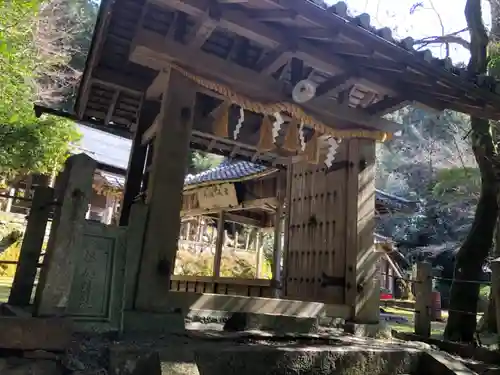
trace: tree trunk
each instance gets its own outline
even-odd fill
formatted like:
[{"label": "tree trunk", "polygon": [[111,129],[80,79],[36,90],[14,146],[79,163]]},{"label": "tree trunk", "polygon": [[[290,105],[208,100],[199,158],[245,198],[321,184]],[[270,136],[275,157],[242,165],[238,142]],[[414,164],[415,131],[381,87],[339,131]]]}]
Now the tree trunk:
[{"label": "tree trunk", "polygon": [[[444,337],[452,341],[473,342],[476,329],[476,319],[480,285],[478,283],[462,282],[478,280],[481,274],[483,265],[491,248],[498,214],[497,191],[497,184],[495,176],[496,151],[491,132],[490,124],[488,120],[471,117],[471,137],[473,152],[481,174],[481,192],[472,227],[465,241],[457,254],[455,265],[454,279],[450,293],[450,311]],[[485,74],[487,70],[487,48],[489,40],[482,19],[481,0],[467,0],[465,14],[471,38],[470,48],[471,56],[468,66],[468,70],[471,75]]]},{"label": "tree trunk", "polygon": [[[482,267],[488,255],[492,242],[498,210],[496,195],[496,182],[483,177],[481,193],[472,227],[465,241],[457,254],[455,266],[454,278],[450,293],[450,299],[449,316],[445,331],[445,338],[452,341],[473,342],[476,329],[476,316],[480,285],[476,283],[462,282],[460,280],[478,280],[482,272]],[[491,164],[483,159],[482,164]],[[485,168],[480,168],[483,175]],[[476,159],[478,155],[475,151]]]},{"label": "tree trunk", "polygon": [[[490,0],[491,21],[492,23],[490,33],[490,44],[493,48],[490,49],[490,54],[492,53],[499,54],[500,30],[500,0]],[[490,294],[488,307],[484,315],[479,324],[479,330],[482,332],[500,333],[496,320],[495,305],[493,294]],[[495,243],[495,247],[492,252],[493,258],[500,257],[500,217],[497,221]],[[500,66],[495,64],[489,67],[489,74],[498,79],[500,78]],[[498,144],[500,140],[500,136],[499,131],[500,123],[495,120],[493,130],[494,130],[493,135],[495,142]],[[500,202],[500,195],[497,199],[497,202]]]},{"label": "tree trunk", "polygon": [[[495,302],[493,297],[493,293],[490,293],[487,310],[485,312],[484,316],[480,319],[478,331],[483,332],[497,333],[498,329],[496,317]],[[492,255],[493,258],[498,258],[500,255],[500,221],[497,217],[495,240],[495,247],[493,248]],[[497,202],[500,202],[500,196],[497,198]],[[495,139],[499,139],[496,136]]]}]

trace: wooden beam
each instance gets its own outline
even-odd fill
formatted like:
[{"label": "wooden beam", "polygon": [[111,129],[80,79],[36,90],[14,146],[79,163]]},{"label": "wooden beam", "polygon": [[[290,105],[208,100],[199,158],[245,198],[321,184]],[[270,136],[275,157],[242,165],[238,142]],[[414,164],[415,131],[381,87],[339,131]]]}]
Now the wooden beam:
[{"label": "wooden beam", "polygon": [[217,2],[210,2],[208,8],[205,12],[197,21],[191,32],[187,36],[185,41],[187,45],[191,48],[196,49],[200,48],[206,41],[219,24],[220,16],[220,10],[217,5]]},{"label": "wooden beam", "polygon": [[83,74],[81,85],[80,83],[79,91],[75,105],[78,119],[82,119],[84,115],[86,108],[91,86],[91,74],[89,74],[93,69],[97,62],[101,54],[102,49],[104,45],[103,41],[109,24],[113,2],[108,0],[100,9],[95,29],[94,39],[89,52],[86,65],[87,74]]},{"label": "wooden beam", "polygon": [[294,86],[300,81],[304,78],[304,62],[301,60],[294,57],[291,60],[290,64],[291,74],[291,84]]},{"label": "wooden beam", "polygon": [[329,41],[335,39],[339,34],[338,30],[332,30],[323,28],[319,28],[315,27],[316,28],[312,28],[301,30],[300,35],[301,38],[309,39],[324,40]]},{"label": "wooden beam", "polygon": [[399,97],[387,97],[379,101],[366,107],[365,110],[368,114],[373,115],[384,115],[398,110],[404,107],[409,104],[409,102]]},{"label": "wooden beam", "polygon": [[99,67],[92,71],[92,81],[112,87],[114,87],[120,90],[125,91],[136,94],[141,94],[147,88],[150,83],[148,80],[140,79],[135,78],[137,77],[122,74],[110,69]]},{"label": "wooden beam", "polygon": [[249,17],[258,21],[280,21],[284,19],[294,19],[298,15],[295,11],[288,9],[250,9],[246,12]]},{"label": "wooden beam", "polygon": [[263,55],[259,61],[257,62],[257,66],[256,70],[264,74],[269,75],[275,72],[284,65],[291,59],[293,54],[290,50],[290,46],[288,44],[284,45],[281,45],[275,49]]},{"label": "wooden beam", "polygon": [[[288,100],[283,93],[283,84],[274,79],[215,56],[201,51],[194,55],[188,47],[171,40],[164,41],[160,34],[144,30],[141,30],[135,38],[130,57],[130,61],[158,70],[168,67],[170,62],[181,61],[189,65],[190,70],[197,74],[214,77],[238,89],[241,94],[256,97],[263,101],[275,102]],[[332,108],[336,108],[328,99],[326,103],[319,98],[315,98],[302,106],[307,109],[313,111],[318,119],[327,125],[334,124],[340,120],[358,124],[358,125],[381,130],[391,131],[395,128],[399,129],[399,125],[385,119],[374,117],[360,111],[346,107],[338,111]]]},{"label": "wooden beam", "polygon": [[158,115],[151,125],[144,132],[141,139],[141,145],[147,145],[155,136],[157,132],[158,126],[159,116],[161,115]]},{"label": "wooden beam", "polygon": [[225,218],[226,222],[230,222],[234,223],[247,225],[259,228],[263,226],[261,220],[256,219],[249,217],[232,213],[226,212],[225,214]]},{"label": "wooden beam", "polygon": [[156,99],[160,97],[163,92],[165,87],[168,83],[168,79],[169,75],[168,71],[164,70],[161,70],[151,84],[147,89],[146,94],[146,99]]},{"label": "wooden beam", "polygon": [[113,95],[112,100],[107,112],[104,122],[105,125],[109,125],[110,122],[112,118],[117,102],[118,98],[120,94],[120,90],[118,88]]},{"label": "wooden beam", "polygon": [[[224,208],[227,212],[236,211],[255,209],[262,209],[270,211],[274,211],[278,204],[277,198],[271,197],[273,198],[263,198],[244,202],[237,206],[232,207],[228,208]],[[220,212],[221,208],[206,209],[200,208],[193,209],[185,210],[181,211],[181,217],[188,216],[194,216],[214,214],[215,213]],[[185,193],[190,191],[191,189],[185,191]]]},{"label": "wooden beam", "polygon": [[130,216],[132,204],[141,191],[141,187],[144,176],[144,172],[147,154],[147,149],[146,144],[142,143],[143,135],[146,130],[151,127],[155,117],[155,113],[159,112],[160,106],[158,102],[147,101],[143,104],[139,118],[138,125],[133,138],[132,147],[127,168],[124,195],[120,211],[120,225],[127,225]]},{"label": "wooden beam", "polygon": [[344,73],[339,75],[334,76],[328,79],[319,85],[316,89],[316,96],[321,96],[329,93],[333,93],[333,91],[339,91],[353,83],[352,81],[357,78],[348,73]]},{"label": "wooden beam", "polygon": [[[282,45],[289,45],[291,36],[277,29],[269,27],[265,23],[259,22],[249,17],[246,11],[238,10],[227,10],[222,13],[220,21],[220,27],[247,38],[263,46],[274,49]],[[297,57],[312,66],[322,71],[333,74],[339,71],[339,68],[332,65],[337,63],[333,54],[326,52],[319,48],[310,45],[310,43],[298,40],[296,49],[298,54]],[[156,3],[166,5],[182,11],[196,18],[203,16],[205,12],[203,5],[203,0],[150,0]],[[369,57],[373,55],[372,49],[367,49],[363,46],[355,45],[344,43],[338,43],[333,45],[329,45],[328,49],[338,54],[343,54],[362,57]]]}]

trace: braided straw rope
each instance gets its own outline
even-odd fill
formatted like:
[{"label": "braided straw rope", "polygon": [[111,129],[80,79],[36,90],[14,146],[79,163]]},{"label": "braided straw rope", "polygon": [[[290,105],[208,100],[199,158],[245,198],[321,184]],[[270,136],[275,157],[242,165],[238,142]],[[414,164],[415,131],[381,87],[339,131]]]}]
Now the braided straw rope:
[{"label": "braided straw rope", "polygon": [[191,73],[179,66],[171,63],[170,67],[176,70],[189,79],[203,87],[227,98],[230,102],[239,106],[247,110],[265,115],[273,115],[278,112],[286,112],[297,121],[302,122],[312,128],[319,133],[329,135],[338,138],[365,138],[374,139],[382,142],[391,138],[391,134],[387,132],[374,130],[337,130],[327,126],[313,117],[307,114],[298,106],[294,104],[285,102],[273,103],[264,103],[252,100],[235,92],[226,85],[217,83],[206,79]]}]

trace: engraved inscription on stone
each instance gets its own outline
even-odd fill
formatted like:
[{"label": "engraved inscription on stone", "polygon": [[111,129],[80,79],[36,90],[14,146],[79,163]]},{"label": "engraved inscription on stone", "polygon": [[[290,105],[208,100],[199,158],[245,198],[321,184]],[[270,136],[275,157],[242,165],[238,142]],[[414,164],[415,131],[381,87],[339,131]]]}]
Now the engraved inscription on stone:
[{"label": "engraved inscription on stone", "polygon": [[74,315],[100,317],[105,318],[108,314],[112,274],[113,253],[115,242],[115,237],[108,237],[84,234],[82,244],[82,253],[76,267],[69,304],[69,312]]}]

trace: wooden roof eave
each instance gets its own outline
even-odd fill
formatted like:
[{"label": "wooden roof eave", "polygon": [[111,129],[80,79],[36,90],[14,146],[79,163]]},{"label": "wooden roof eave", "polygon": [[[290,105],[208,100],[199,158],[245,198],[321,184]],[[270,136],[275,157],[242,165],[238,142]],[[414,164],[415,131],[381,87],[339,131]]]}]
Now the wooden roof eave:
[{"label": "wooden roof eave", "polygon": [[[298,0],[286,0],[286,7],[295,11],[298,17],[305,19],[312,23],[325,28],[335,30],[342,26],[342,34],[345,36],[354,40],[363,41],[368,45],[371,45],[373,49],[389,55],[407,65],[407,67],[412,67],[437,80],[441,80],[448,85],[454,88],[467,91],[492,102],[498,102],[498,96],[480,88],[475,84],[461,79],[454,74],[442,68],[434,66],[424,59],[418,59],[413,53],[400,47],[377,35],[346,21],[346,20],[336,14],[326,11],[310,1]],[[266,2],[281,6],[284,2],[277,0],[263,0]]]},{"label": "wooden roof eave", "polygon": [[[257,97],[261,100],[270,102],[289,101],[284,94],[283,85],[272,77],[264,75],[209,54],[199,50],[195,51],[184,45],[170,39],[166,40],[160,35],[150,31],[140,30],[135,39],[130,54],[130,61],[160,71],[173,63],[182,64],[195,73],[201,76],[224,82],[228,85],[239,87],[240,93],[252,97]],[[316,113],[319,120],[330,126],[339,121],[348,121],[370,128],[392,132],[400,128],[397,123],[371,115],[363,111],[336,104],[330,100],[325,104],[326,98],[316,98],[302,106],[306,111]]]},{"label": "wooden roof eave", "polygon": [[[240,10],[232,10],[221,2],[222,10],[220,20],[216,20],[216,27],[222,26],[232,32],[246,37],[276,51],[281,49],[280,59],[288,59],[296,57],[318,70],[333,74],[344,74],[357,64],[364,61],[362,68],[352,74],[387,89],[384,94],[401,96],[386,98],[396,100],[396,106],[388,106],[380,112],[374,110],[384,106],[375,102],[371,110],[356,109],[364,115],[381,115],[390,111],[401,103],[416,101],[439,110],[447,108],[489,118],[500,118],[500,112],[493,107],[500,102],[500,96],[494,91],[487,90],[479,83],[473,82],[429,61],[414,50],[398,45],[393,41],[376,35],[368,24],[367,29],[354,22],[324,9],[310,2],[303,0],[261,0],[257,1],[249,0],[252,5],[265,4],[271,9],[285,10],[294,15],[301,27],[310,25],[311,29],[289,29],[285,36],[281,31],[253,19]],[[102,39],[108,28],[108,19],[114,0],[102,0],[99,12],[97,24],[75,107],[79,119],[85,113],[88,87],[93,78],[97,77],[93,71],[98,62],[103,43]],[[199,20],[206,15],[203,0],[150,0],[145,3],[156,3],[172,9],[182,7],[183,11]],[[329,48],[318,48],[303,35],[298,35],[297,39],[291,38],[292,32],[320,34],[325,38],[312,37],[316,40],[332,41],[329,35],[342,36],[342,40],[353,41],[354,45],[331,43]],[[303,107],[310,112],[323,106],[315,99]],[[399,82],[391,82],[381,75],[386,70]],[[330,117],[322,120],[325,124],[335,124],[336,118],[329,112]],[[283,86],[276,92],[283,96]],[[426,78],[426,86],[419,77]],[[391,131],[390,126],[381,130]],[[364,46],[369,46],[370,50],[363,50]],[[259,93],[264,91],[261,85]]]},{"label": "wooden roof eave", "polygon": [[[306,21],[310,24],[323,27],[333,35],[340,34],[359,44],[357,46],[370,45],[370,50],[365,51],[365,56],[360,49],[357,58],[358,62],[385,53],[387,57],[374,59],[383,65],[393,64],[393,68],[402,73],[398,79],[404,81],[405,75],[413,70],[419,70],[434,83],[439,82],[459,91],[456,95],[460,97],[468,91],[479,97],[481,101],[494,103],[499,101],[499,96],[491,93],[464,79],[458,77],[445,69],[434,66],[426,60],[415,55],[416,51],[410,52],[373,33],[347,21],[338,15],[328,12],[309,1],[297,0],[282,2],[275,0],[263,0],[276,8],[284,8],[293,10],[299,18]],[[297,57],[316,69],[333,74],[352,69],[354,63],[340,56],[332,54],[326,55],[324,51],[319,50],[302,40],[290,41],[290,35],[285,35],[263,23],[257,23],[249,17],[242,11],[232,10],[223,11],[219,26],[246,37],[270,48],[288,46],[295,51],[289,57]],[[394,84],[390,85],[385,79],[381,80],[373,75],[368,69],[362,69],[361,74],[368,79],[386,86],[389,91],[395,89],[405,96],[403,100],[417,101],[440,110],[448,108],[462,112],[471,113],[484,117],[493,118],[500,116],[492,107],[487,110],[482,103],[473,103],[472,105],[458,106],[455,100],[442,100],[439,104],[429,93],[417,92],[412,92],[402,85]],[[199,0],[153,0],[154,3],[161,4],[184,12],[194,17],[200,17],[206,13],[203,2]],[[331,50],[335,52],[336,48],[331,46]],[[332,62],[336,65],[332,71]]]},{"label": "wooden roof eave", "polygon": [[78,88],[78,91],[74,106],[74,111],[78,119],[82,119],[88,97],[89,84],[92,77],[94,67],[96,63],[103,45],[102,40],[107,28],[107,24],[109,19],[111,8],[115,0],[101,0],[92,38],[89,51],[83,73],[81,82]]}]

